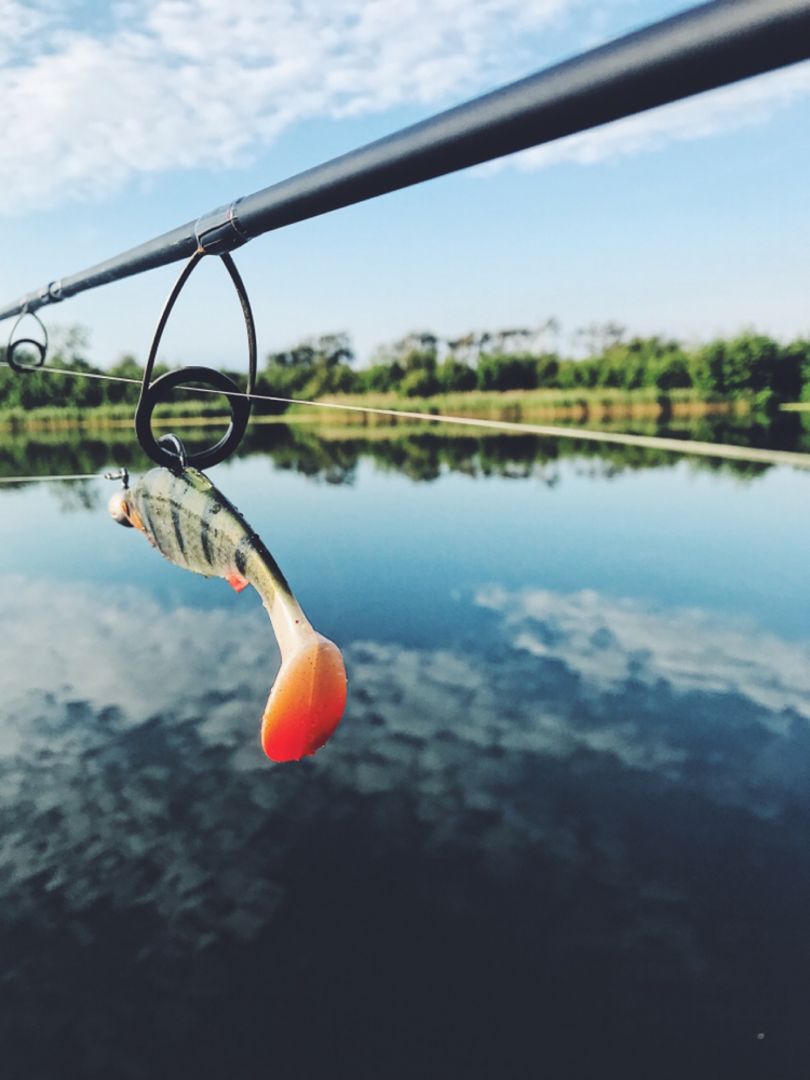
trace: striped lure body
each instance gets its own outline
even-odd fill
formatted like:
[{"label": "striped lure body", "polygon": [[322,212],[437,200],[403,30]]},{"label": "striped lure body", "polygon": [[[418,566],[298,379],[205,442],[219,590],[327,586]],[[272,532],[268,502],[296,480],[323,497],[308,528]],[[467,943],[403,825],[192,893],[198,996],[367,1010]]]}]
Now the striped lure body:
[{"label": "striped lure body", "polygon": [[250,584],[257,590],[270,617],[281,651],[281,666],[268,698],[261,726],[261,741],[266,754],[275,761],[297,760],[316,751],[329,738],[341,719],[346,702],[347,680],[339,648],[312,628],[270,552],[234,507],[201,472],[189,466],[176,473],[163,467],[150,470],[131,487],[115,493],[110,502],[110,513],[118,523],[135,526],[169,561],[201,575],[223,577],[238,591]]}]

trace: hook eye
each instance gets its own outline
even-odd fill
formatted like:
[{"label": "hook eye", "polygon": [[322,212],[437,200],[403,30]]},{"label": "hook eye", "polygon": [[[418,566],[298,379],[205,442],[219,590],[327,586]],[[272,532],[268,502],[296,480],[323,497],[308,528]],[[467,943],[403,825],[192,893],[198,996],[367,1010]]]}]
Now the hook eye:
[{"label": "hook eye", "polygon": [[166,433],[157,440],[159,446],[170,448],[170,452],[174,454],[177,460],[175,467],[181,471],[186,468],[188,461],[188,455],[185,445],[179,437],[173,433]]},{"label": "hook eye", "polygon": [[[250,401],[233,380],[223,373],[203,366],[189,366],[168,373],[158,378],[142,392],[135,414],[135,430],[141,446],[150,458],[158,464],[176,470],[179,462],[181,468],[188,464],[203,470],[224,460],[235,450],[244,435],[250,416]],[[179,454],[176,444],[181,441],[173,435],[175,449],[171,450],[160,444],[164,439],[169,440],[167,435],[156,441],[152,428],[152,414],[165,392],[190,381],[203,384],[220,393],[239,396],[227,396],[231,414],[231,421],[223,437],[213,446],[201,451]]]},{"label": "hook eye", "polygon": [[[34,311],[23,310],[15,322],[11,330],[5,354],[5,360],[12,369],[19,373],[32,371],[43,366],[47,354],[48,342],[47,329]],[[20,323],[27,317],[33,319],[42,331],[43,341],[28,337],[22,337],[15,340],[14,336]],[[36,350],[38,358],[34,363],[24,364],[15,359],[15,351],[24,346],[29,346]]]}]

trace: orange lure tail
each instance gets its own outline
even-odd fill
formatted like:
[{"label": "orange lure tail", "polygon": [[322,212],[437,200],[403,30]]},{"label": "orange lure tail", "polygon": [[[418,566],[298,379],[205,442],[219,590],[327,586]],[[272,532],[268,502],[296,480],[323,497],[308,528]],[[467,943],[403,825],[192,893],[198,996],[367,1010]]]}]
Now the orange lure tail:
[{"label": "orange lure tail", "polygon": [[299,639],[289,651],[282,649],[282,664],[270,693],[262,720],[261,739],[264,751],[269,758],[278,762],[296,760],[312,754],[328,740],[340,722],[345,706],[347,694],[347,679],[342,656],[336,645],[315,631],[311,631]]}]

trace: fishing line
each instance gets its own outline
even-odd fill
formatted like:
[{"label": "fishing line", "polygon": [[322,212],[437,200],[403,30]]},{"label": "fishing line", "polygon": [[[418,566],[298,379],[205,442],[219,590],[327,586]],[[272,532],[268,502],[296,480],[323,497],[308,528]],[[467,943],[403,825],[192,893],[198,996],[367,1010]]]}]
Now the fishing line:
[{"label": "fishing line", "polygon": [[[385,417],[480,428],[490,430],[571,439],[676,453],[769,465],[786,465],[810,470],[810,454],[673,438],[601,431],[590,429],[468,417],[320,401],[254,393],[250,394],[213,388],[181,385],[176,388],[197,393],[311,407]],[[42,371],[140,385],[142,380],[94,372],[77,371],[47,366],[40,366],[29,370]]]},{"label": "fishing line", "polygon": [[92,474],[66,474],[52,475],[0,477],[0,484],[9,484],[35,482],[58,481],[75,481],[89,479],[104,479],[104,473],[94,473]]},{"label": "fishing line", "polygon": [[[112,376],[106,373],[82,371],[41,365],[35,366],[19,364],[18,367],[23,370],[29,372],[48,372],[72,376],[76,376],[107,381],[121,382],[130,384],[141,385],[142,380],[120,376]],[[185,388],[188,389],[197,389],[195,388]]]}]

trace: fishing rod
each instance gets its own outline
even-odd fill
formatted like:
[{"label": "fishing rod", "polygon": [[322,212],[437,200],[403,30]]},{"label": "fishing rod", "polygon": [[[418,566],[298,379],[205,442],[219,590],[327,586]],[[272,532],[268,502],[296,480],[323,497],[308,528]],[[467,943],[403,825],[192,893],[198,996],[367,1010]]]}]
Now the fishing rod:
[{"label": "fishing rod", "polygon": [[82,292],[189,257],[199,251],[220,256],[265,233],[440,176],[806,59],[810,56],[810,0],[713,0],[491,92],[276,184],[243,197],[90,268],[53,281],[0,308],[0,320],[32,311]]}]

